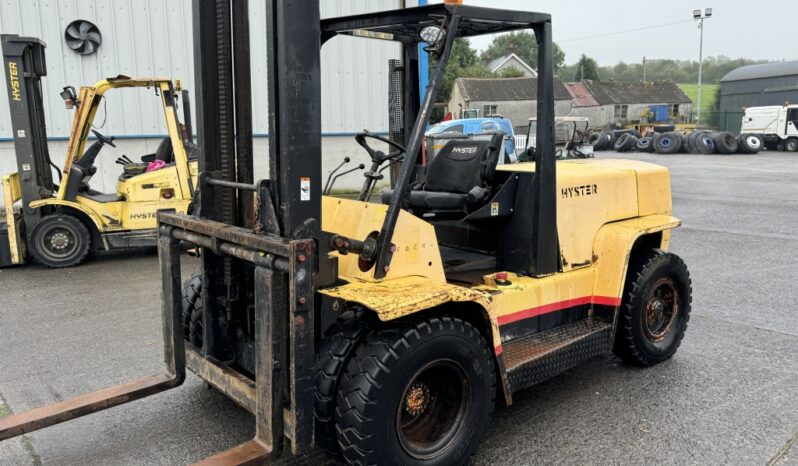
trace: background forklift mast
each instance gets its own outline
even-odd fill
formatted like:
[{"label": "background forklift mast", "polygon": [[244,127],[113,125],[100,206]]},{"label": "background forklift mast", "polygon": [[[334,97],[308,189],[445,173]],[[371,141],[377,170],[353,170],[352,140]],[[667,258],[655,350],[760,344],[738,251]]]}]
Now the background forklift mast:
[{"label": "background forklift mast", "polygon": [[[51,166],[61,173],[51,160],[49,154],[43,107],[41,77],[46,76],[45,45],[41,39],[3,35],[2,40],[3,54],[5,58],[5,73],[8,90],[15,150],[17,154],[17,176],[3,180],[6,215],[10,222],[0,222],[0,265],[19,262],[24,259],[25,250],[24,245],[31,240],[32,231],[42,216],[41,210],[29,207],[30,202],[52,195],[56,191]],[[24,207],[22,215],[14,217],[13,203],[20,198]],[[21,221],[24,216],[25,220],[24,232],[7,226]],[[3,243],[14,244],[6,249]],[[3,233],[9,237],[4,242]],[[17,184],[19,189],[11,189]]]}]

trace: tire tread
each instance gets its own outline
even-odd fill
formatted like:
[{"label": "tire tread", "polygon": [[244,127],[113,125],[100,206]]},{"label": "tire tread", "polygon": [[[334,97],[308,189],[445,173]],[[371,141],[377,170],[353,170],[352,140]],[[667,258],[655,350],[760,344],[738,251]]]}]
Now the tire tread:
[{"label": "tire tread", "polygon": [[371,441],[368,424],[378,417],[374,396],[382,387],[379,381],[390,375],[392,363],[399,361],[402,355],[425,337],[433,335],[435,331],[452,330],[460,333],[480,346],[484,357],[491,362],[491,386],[490,413],[495,403],[496,389],[495,367],[492,355],[485,340],[478,330],[471,325],[457,318],[446,316],[437,316],[411,322],[391,324],[387,327],[368,333],[356,350],[342,375],[339,384],[335,414],[336,430],[339,450],[347,463],[360,465],[377,464],[378,457]]},{"label": "tire tread", "polygon": [[667,259],[673,260],[686,271],[687,281],[688,311],[685,317],[683,328],[673,345],[673,353],[679,347],[687,329],[690,317],[689,308],[692,302],[692,286],[688,269],[682,259],[678,256],[655,248],[646,254],[639,255],[629,265],[628,277],[634,276],[633,280],[627,279],[617,327],[613,351],[625,362],[633,365],[648,366],[654,365],[659,362],[643,354],[635,341],[633,329],[634,310],[634,304],[650,270],[658,266],[660,261]]}]

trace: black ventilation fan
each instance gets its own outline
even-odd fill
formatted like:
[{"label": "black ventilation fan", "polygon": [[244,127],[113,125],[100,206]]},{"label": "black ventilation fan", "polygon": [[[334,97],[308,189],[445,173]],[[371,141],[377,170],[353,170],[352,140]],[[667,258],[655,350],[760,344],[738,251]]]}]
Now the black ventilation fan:
[{"label": "black ventilation fan", "polygon": [[102,42],[102,36],[97,26],[90,22],[85,20],[76,20],[69,24],[65,31],[64,36],[68,46],[76,52],[82,55],[89,55],[95,52]]}]

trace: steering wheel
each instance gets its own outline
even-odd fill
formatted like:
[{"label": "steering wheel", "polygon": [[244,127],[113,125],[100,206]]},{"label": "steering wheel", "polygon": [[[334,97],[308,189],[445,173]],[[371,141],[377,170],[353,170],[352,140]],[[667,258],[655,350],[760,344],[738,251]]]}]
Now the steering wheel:
[{"label": "steering wheel", "polygon": [[92,129],[91,131],[97,138],[99,140],[104,144],[107,144],[113,147],[116,147],[114,143],[113,142],[115,138],[113,137],[107,137],[103,135],[96,130]]},{"label": "steering wheel", "polygon": [[[406,149],[398,143],[389,139],[370,132],[366,130],[357,134],[355,138],[356,142],[366,150],[374,163],[381,163],[394,158],[406,152]],[[386,154],[381,151],[372,149],[367,143],[366,138],[371,138],[387,144],[397,150],[397,152]]]}]

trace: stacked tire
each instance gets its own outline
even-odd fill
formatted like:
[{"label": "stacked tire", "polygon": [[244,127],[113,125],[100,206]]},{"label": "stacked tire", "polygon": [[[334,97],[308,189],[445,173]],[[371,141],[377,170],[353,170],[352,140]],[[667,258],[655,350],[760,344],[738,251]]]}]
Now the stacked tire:
[{"label": "stacked tire", "polygon": [[608,150],[612,150],[616,141],[617,137],[614,132],[607,131],[603,131],[599,133],[595,133],[591,135],[589,141],[594,147],[594,151]]},{"label": "stacked tire", "polygon": [[693,153],[703,154],[707,155],[710,154],[714,154],[716,151],[715,141],[710,132],[706,132],[705,131],[692,133],[695,135],[693,141],[693,145],[694,149]]},{"label": "stacked tire", "polygon": [[731,133],[727,132],[719,132],[717,133],[713,133],[712,137],[714,141],[716,149],[718,153],[727,155],[736,153],[738,149],[738,141],[736,137]]},{"label": "stacked tire", "polygon": [[641,137],[636,144],[636,148],[638,152],[654,152],[654,146],[652,142],[653,137]]},{"label": "stacked tire", "polygon": [[674,132],[666,132],[661,134],[656,133],[652,141],[656,153],[663,154],[674,154],[680,152],[683,146],[683,140],[681,134]]},{"label": "stacked tire", "polygon": [[633,151],[636,147],[638,142],[638,137],[631,133],[624,133],[619,136],[615,142],[614,147],[615,152],[629,152]]},{"label": "stacked tire", "polygon": [[[620,138],[624,138],[623,143],[617,146],[623,148],[619,151],[624,152],[634,151],[636,146],[636,142],[641,138],[641,134],[636,130],[613,130],[611,131],[604,131],[592,134],[589,138],[589,143],[593,145],[594,151],[611,150],[616,150],[616,144]],[[632,139],[628,138],[630,136],[634,137],[634,144],[631,143]]]},{"label": "stacked tire", "polygon": [[743,133],[738,138],[738,152],[745,154],[755,154],[761,151],[764,147],[764,142],[761,137],[755,134],[747,134]]},{"label": "stacked tire", "polygon": [[736,136],[729,132],[715,132],[700,130],[684,133],[673,131],[673,127],[656,127],[655,131],[644,137],[634,130],[612,131],[604,131],[592,134],[589,139],[595,151],[610,150],[623,153],[628,152],[653,152],[666,155],[680,153],[707,154],[757,154],[766,147],[762,137],[756,134],[743,134]]}]

